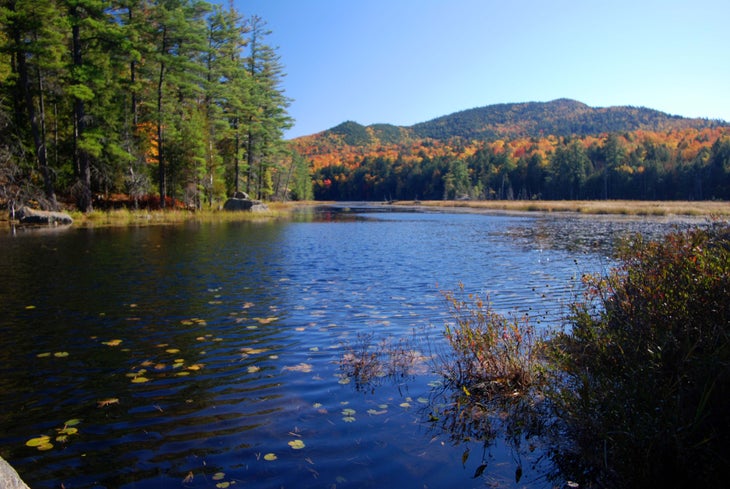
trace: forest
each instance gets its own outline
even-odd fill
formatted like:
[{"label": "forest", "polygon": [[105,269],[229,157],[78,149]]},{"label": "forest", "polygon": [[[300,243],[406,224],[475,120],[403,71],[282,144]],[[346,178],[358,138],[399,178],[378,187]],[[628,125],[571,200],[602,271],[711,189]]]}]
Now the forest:
[{"label": "forest", "polygon": [[[730,127],[725,124],[708,121],[669,119],[633,126],[625,120],[611,127],[639,127],[629,130],[590,133],[597,125],[592,124],[581,134],[571,133],[581,126],[571,125],[563,134],[527,135],[523,119],[513,123],[514,130],[501,132],[503,137],[494,137],[494,127],[480,130],[486,136],[480,139],[462,137],[452,130],[443,138],[421,137],[409,128],[385,127],[381,125],[366,127],[351,122],[345,123],[327,132],[297,141],[299,151],[309,158],[314,168],[314,198],[325,200],[403,200],[504,199],[589,200],[622,199],[647,200],[730,200]],[[570,123],[570,115],[566,114],[563,120]],[[437,120],[436,130],[444,122]]]},{"label": "forest", "polygon": [[285,74],[276,49],[266,43],[270,34],[263,19],[199,0],[0,0],[0,205],[15,207],[28,203],[52,210],[63,204],[87,212],[119,200],[128,205],[171,206],[193,208],[217,205],[234,191],[245,191],[254,198],[267,199],[286,193],[298,177],[306,179],[301,191],[308,190],[309,174],[303,159],[292,156],[282,135],[293,123],[287,112],[290,102],[280,84]]}]

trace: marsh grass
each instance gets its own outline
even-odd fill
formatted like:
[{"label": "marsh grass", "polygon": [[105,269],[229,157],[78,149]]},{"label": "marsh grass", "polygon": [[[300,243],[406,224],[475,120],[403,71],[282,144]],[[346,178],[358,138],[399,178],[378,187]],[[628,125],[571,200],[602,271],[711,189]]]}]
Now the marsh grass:
[{"label": "marsh grass", "polygon": [[435,208],[457,208],[475,210],[492,210],[518,212],[571,212],[585,214],[627,215],[646,216],[730,216],[730,203],[717,201],[628,201],[622,200],[590,201],[514,201],[397,201],[394,205],[405,206],[417,206]]},{"label": "marsh grass", "polygon": [[268,203],[269,211],[247,212],[231,212],[217,209],[191,210],[176,209],[164,210],[148,210],[142,209],[136,210],[123,208],[106,211],[97,210],[87,213],[73,211],[69,213],[74,220],[74,226],[81,227],[121,227],[178,224],[188,222],[221,222],[248,221],[287,217],[295,207],[295,204],[275,203]]}]

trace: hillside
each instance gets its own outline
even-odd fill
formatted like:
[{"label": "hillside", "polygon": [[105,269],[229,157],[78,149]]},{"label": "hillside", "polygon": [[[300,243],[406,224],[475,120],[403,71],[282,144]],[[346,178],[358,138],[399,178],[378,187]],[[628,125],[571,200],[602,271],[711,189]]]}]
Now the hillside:
[{"label": "hillside", "polygon": [[314,197],[321,200],[507,199],[565,199],[730,200],[730,124],[723,121],[684,118],[645,108],[625,107],[594,108],[573,100],[561,99],[545,103],[500,104],[463,111],[407,127],[382,124],[367,126],[348,121],[324,132],[294,140],[294,147],[312,164]]},{"label": "hillside", "polygon": [[316,167],[339,163],[352,164],[357,156],[387,156],[395,151],[402,153],[404,149],[443,144],[452,144],[454,140],[461,140],[462,144],[478,141],[513,140],[521,138],[543,138],[548,136],[567,137],[581,137],[638,131],[665,132],[673,130],[700,129],[728,126],[728,122],[705,119],[694,119],[671,115],[656,110],[640,107],[621,106],[597,108],[569,99],[560,99],[548,102],[535,102],[499,104],[465,110],[406,127],[384,124],[364,126],[350,120],[330,129],[316,134],[295,139],[293,143],[300,153],[314,161]]}]

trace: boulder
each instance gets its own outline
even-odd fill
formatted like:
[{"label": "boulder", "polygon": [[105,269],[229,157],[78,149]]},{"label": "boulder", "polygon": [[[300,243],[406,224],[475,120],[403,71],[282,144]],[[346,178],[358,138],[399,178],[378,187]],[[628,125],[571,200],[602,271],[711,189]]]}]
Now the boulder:
[{"label": "boulder", "polygon": [[61,212],[45,211],[33,209],[27,206],[23,206],[15,212],[15,219],[18,219],[21,224],[56,224],[69,225],[73,223],[71,216],[65,213]]},{"label": "boulder", "polygon": [[223,209],[229,211],[245,211],[256,212],[267,211],[268,207],[260,201],[254,200],[247,198],[238,198],[234,197],[228,199],[224,204]]},{"label": "boulder", "polygon": [[0,487],[4,489],[30,489],[20,477],[13,467],[0,457]]}]

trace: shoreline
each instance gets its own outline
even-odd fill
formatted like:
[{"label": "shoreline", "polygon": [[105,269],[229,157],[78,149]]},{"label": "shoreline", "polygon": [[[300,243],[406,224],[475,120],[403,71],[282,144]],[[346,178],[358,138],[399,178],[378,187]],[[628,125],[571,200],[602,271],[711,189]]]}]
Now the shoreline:
[{"label": "shoreline", "polygon": [[[429,201],[383,201],[348,202],[328,201],[300,201],[267,203],[269,210],[261,212],[234,212],[216,209],[199,211],[177,210],[136,210],[126,209],[94,211],[88,214],[71,211],[74,223],[67,227],[85,228],[108,227],[125,227],[180,224],[188,222],[222,222],[288,219],[296,210],[305,208],[335,206],[368,206],[395,209],[410,209],[424,211],[463,212],[483,212],[528,214],[543,213],[616,216],[635,217],[702,218],[730,219],[730,202],[706,201],[631,201],[625,200],[593,201],[473,201],[469,200]],[[15,224],[4,215],[4,221],[11,225]],[[33,226],[54,228],[61,226]]]},{"label": "shoreline", "polygon": [[725,217],[730,216],[730,202],[706,201],[639,201],[619,200],[597,201],[521,201],[517,200],[507,201],[450,201],[393,201],[387,205],[428,209],[457,209],[462,210],[536,213],[572,213],[588,215],[600,215],[668,217],[676,216],[681,217]]}]

